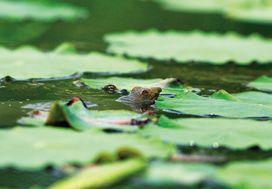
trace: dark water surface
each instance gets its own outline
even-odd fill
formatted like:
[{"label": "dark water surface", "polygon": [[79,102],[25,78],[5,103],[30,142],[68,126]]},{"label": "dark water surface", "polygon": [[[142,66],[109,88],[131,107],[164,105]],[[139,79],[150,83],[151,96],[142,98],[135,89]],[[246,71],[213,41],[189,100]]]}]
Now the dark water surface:
[{"label": "dark water surface", "polygon": [[[63,42],[71,42],[81,53],[92,51],[96,51],[105,52],[107,45],[103,40],[103,35],[114,32],[124,32],[128,30],[144,31],[153,28],[163,31],[171,29],[176,30],[199,30],[223,33],[229,31],[235,31],[245,35],[253,33],[258,33],[267,37],[272,37],[272,26],[248,24],[227,20],[218,15],[194,14],[172,12],[162,10],[156,3],[133,0],[69,0],[69,2],[84,6],[90,9],[90,14],[89,18],[72,22],[41,23],[28,21],[18,22],[11,22],[0,20],[0,32],[9,36],[10,31],[13,37],[0,38],[1,44],[11,48],[15,48],[26,44],[35,46],[45,51],[51,50]],[[25,105],[41,102],[51,102],[55,100],[67,100],[74,96],[79,96],[83,99],[97,104],[96,109],[127,109],[129,108],[113,100],[118,97],[94,90],[80,89],[72,84],[73,80],[65,80],[65,81],[1,83],[0,88],[0,127],[10,127],[16,125],[16,120],[27,113],[29,109],[21,108]],[[221,66],[206,65],[194,63],[179,65],[174,62],[160,62],[153,60],[142,60],[152,64],[152,69],[144,74],[134,75],[134,77],[141,78],[158,78],[175,77],[180,79],[184,84],[202,89],[206,91],[211,90],[224,89],[230,92],[237,92],[248,90],[245,86],[247,82],[263,74],[271,75],[271,65],[261,66],[257,65],[253,65],[245,67],[232,64]],[[85,75],[84,77],[91,78],[96,78],[100,76]],[[22,34],[27,36],[27,32],[31,36],[22,38]]]}]

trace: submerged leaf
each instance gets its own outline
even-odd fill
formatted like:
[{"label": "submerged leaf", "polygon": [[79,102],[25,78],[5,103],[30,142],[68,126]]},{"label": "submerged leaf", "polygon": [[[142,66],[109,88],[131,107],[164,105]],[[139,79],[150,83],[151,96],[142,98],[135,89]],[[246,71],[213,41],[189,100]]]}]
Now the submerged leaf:
[{"label": "submerged leaf", "polygon": [[86,164],[92,162],[102,154],[107,153],[114,155],[117,151],[125,148],[131,151],[136,151],[140,153],[145,157],[150,158],[165,158],[174,153],[175,153],[175,148],[171,145],[163,144],[160,140],[148,139],[143,138],[137,135],[125,134],[114,134],[110,135],[95,131],[91,132],[77,132],[66,129],[48,127],[28,128],[19,127],[9,130],[0,130],[0,141],[1,139],[0,148],[0,167],[7,167],[11,166],[20,169],[41,169],[48,165],[59,166],[70,163]]},{"label": "submerged leaf", "polygon": [[250,93],[244,93],[236,94],[232,95],[225,92],[218,93],[210,97],[203,97],[195,94],[191,92],[185,92],[179,91],[178,95],[174,98],[160,98],[156,103],[156,107],[163,110],[168,111],[173,111],[177,113],[184,114],[196,115],[201,116],[220,116],[233,118],[266,117],[272,117],[272,110],[271,103],[267,105],[263,100],[263,96],[265,96],[268,94],[251,93],[248,95]]},{"label": "submerged leaf", "polygon": [[[272,124],[270,121],[262,122],[258,121],[242,119],[224,119],[212,118],[174,119],[176,120],[163,118],[158,124],[158,127],[147,127],[140,131],[144,136],[148,136],[157,137],[167,142],[172,143],[179,145],[198,145],[202,147],[227,147],[237,149],[243,149],[258,145],[263,149],[272,149],[272,144],[270,138],[272,131]],[[181,127],[177,129],[177,125]],[[174,125],[175,129],[172,128]]]},{"label": "submerged leaf", "polygon": [[266,76],[262,76],[256,79],[256,80],[249,83],[248,86],[249,87],[250,87],[263,91],[271,92],[272,90],[272,78]]},{"label": "submerged leaf", "polygon": [[42,52],[34,48],[30,47],[23,47],[15,50],[11,50],[1,47],[0,48],[0,62],[1,60],[0,67],[1,72],[0,77],[10,76],[16,79],[20,80],[24,80],[32,78],[37,78],[35,79],[43,78],[47,79],[52,78],[64,78],[70,76],[75,73],[80,74],[87,72],[102,74],[113,74],[136,73],[147,71],[148,65],[138,61],[132,60],[128,60],[122,57],[118,56],[109,56],[95,52],[88,54],[77,54],[72,52],[70,53],[61,51],[57,48],[58,52],[54,51],[50,52]]},{"label": "submerged leaf", "polygon": [[128,160],[123,162],[119,162],[107,165],[98,166],[96,167],[92,167],[84,169],[74,176],[70,177],[70,178],[59,181],[49,188],[50,189],[81,189],[86,188],[90,189],[99,188],[103,188],[108,187],[120,182],[133,176],[138,173],[143,171],[146,168],[147,164],[143,160],[133,159],[132,160]]},{"label": "submerged leaf", "polygon": [[52,21],[60,19],[65,20],[73,20],[79,18],[83,18],[87,16],[88,15],[88,11],[84,8],[78,7],[65,3],[60,3],[45,1],[19,1],[1,0],[0,3],[0,17],[13,20],[30,19],[34,20],[47,21]]},{"label": "submerged leaf", "polygon": [[272,60],[272,56],[271,52],[272,44],[271,40],[261,38],[260,36],[254,35],[248,37],[244,37],[234,33],[221,34],[197,32],[180,32],[170,31],[162,33],[157,31],[151,30],[143,33],[131,32],[106,35],[105,40],[111,45],[107,48],[109,52],[119,54],[127,54],[133,57],[150,58],[154,58],[158,60],[168,60],[173,59],[182,64],[191,61],[197,61],[203,63],[218,65],[224,64],[230,61],[234,61],[236,64],[243,65],[247,65],[256,60],[259,64],[264,64],[268,63]]}]

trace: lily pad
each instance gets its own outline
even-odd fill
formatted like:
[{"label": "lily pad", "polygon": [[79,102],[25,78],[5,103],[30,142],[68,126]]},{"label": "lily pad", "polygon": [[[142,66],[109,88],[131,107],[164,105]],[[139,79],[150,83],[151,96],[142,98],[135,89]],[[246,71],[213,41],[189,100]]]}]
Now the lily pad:
[{"label": "lily pad", "polygon": [[114,134],[110,135],[95,131],[85,132],[76,132],[72,130],[48,127],[39,127],[35,128],[27,127],[24,128],[20,127],[8,130],[0,130],[0,140],[1,138],[0,151],[1,155],[0,160],[0,167],[7,167],[11,166],[20,169],[41,169],[48,165],[59,166],[69,163],[73,163],[84,164],[92,162],[94,160],[104,153],[108,153],[113,155],[119,150],[125,149],[141,153],[144,157],[151,158],[165,158],[175,152],[175,148],[170,145],[164,144],[159,140],[143,138],[137,135],[125,134]]},{"label": "lily pad", "polygon": [[169,92],[176,93],[172,90],[171,86],[174,86],[178,88],[177,90],[179,89],[183,89],[182,86],[178,85],[175,78],[159,79],[160,78],[152,79],[142,79],[114,77],[109,77],[111,78],[97,79],[86,79],[84,78],[80,79],[80,81],[91,88],[96,89],[102,89],[106,86],[108,85],[112,85],[116,86],[118,90],[127,89],[125,90],[130,91],[135,87],[151,88],[152,87],[159,87],[163,89],[163,92]]},{"label": "lily pad", "polygon": [[271,178],[272,172],[272,160],[268,158],[268,160],[259,161],[255,161],[239,162],[232,163],[221,169],[218,169],[218,172],[216,177],[222,181],[226,182],[225,183],[233,188],[241,188],[254,189],[259,188],[261,189],[272,188]]},{"label": "lily pad", "polygon": [[204,33],[199,31],[189,32],[174,32],[176,31],[161,32],[154,30],[143,32],[131,32],[115,34],[110,34],[105,36],[105,40],[109,43],[108,52],[119,54],[126,54],[133,57],[149,58],[153,58],[164,61],[173,59],[177,61],[181,64],[188,63],[188,61],[195,61],[208,64],[221,65],[233,60],[236,64],[243,65],[248,65],[255,61],[256,61],[260,64],[265,64],[271,62],[272,58],[272,55],[270,51],[272,47],[272,40],[263,38],[257,35],[253,35],[245,37],[235,33],[220,34],[212,33]]},{"label": "lily pad", "polygon": [[222,146],[237,149],[245,149],[257,145],[263,149],[272,149],[272,146],[270,138],[272,131],[272,122],[268,121],[260,121],[241,119],[203,118],[195,119],[197,118],[183,119],[170,119],[163,117],[159,120],[158,127],[147,127],[143,130],[140,131],[143,135],[148,136],[157,137],[167,142],[172,143],[179,145],[198,145],[202,147],[214,147],[216,148]]},{"label": "lily pad", "polygon": [[156,186],[166,186],[164,187],[171,186],[190,186],[198,184],[203,181],[205,181],[208,177],[212,175],[214,171],[212,166],[210,166],[202,164],[192,165],[194,164],[186,164],[182,163],[178,164],[166,162],[155,162],[150,165],[150,166],[148,170],[144,176],[142,178],[141,183],[143,183],[147,185]]},{"label": "lily pad", "polygon": [[262,76],[256,79],[256,80],[249,83],[248,86],[249,87],[257,89],[263,91],[271,92],[272,90],[272,78],[266,76]]},{"label": "lily pad", "polygon": [[47,1],[19,1],[1,0],[0,3],[0,17],[11,20],[18,20],[27,19],[43,21],[52,21],[61,19],[64,20],[73,20],[79,18],[84,18],[88,16],[88,12],[89,11],[84,8],[78,7],[65,3],[59,3]]},{"label": "lily pad", "polygon": [[135,132],[138,128],[137,126],[147,124],[148,120],[144,115],[138,114],[134,112],[123,110],[110,110],[102,111],[88,110],[81,101],[78,101],[68,105],[65,103],[56,101],[52,106],[49,112],[43,112],[41,111],[35,112],[30,117],[26,117],[22,118],[18,121],[20,124],[27,125],[41,126],[42,125],[52,125],[57,126],[61,123],[69,126],[77,130],[82,131],[87,130],[92,128],[105,129],[117,130],[131,132]]},{"label": "lily pad", "polygon": [[[168,98],[160,97],[158,101],[156,101],[156,107],[163,110],[177,113],[181,114],[185,114],[201,116],[220,116],[232,118],[267,117],[272,117],[272,109],[271,105],[262,104],[259,102],[263,102],[263,99],[257,99],[257,98],[261,96],[257,94],[255,97],[256,99],[252,100],[248,99],[244,100],[242,94],[234,96],[225,92],[226,93],[219,93],[210,97],[205,97],[197,95],[191,92],[186,92],[179,91],[178,95],[174,98]],[[252,99],[256,93],[252,93],[254,94],[249,97]]]},{"label": "lily pad", "polygon": [[261,92],[260,92],[248,91],[250,92],[246,92],[234,94],[235,97],[240,100],[246,102],[251,102],[251,103],[267,105],[271,106],[272,104],[272,95],[270,94],[265,93]]},{"label": "lily pad", "polygon": [[62,46],[51,52],[42,52],[32,47],[22,47],[15,50],[10,50],[0,46],[0,68],[1,72],[0,77],[10,76],[18,80],[24,80],[32,78],[38,79],[42,78],[46,79],[53,78],[64,78],[76,73],[81,74],[86,72],[102,74],[113,74],[136,73],[143,72],[148,70],[148,65],[138,61],[134,60],[128,60],[122,57],[118,56],[110,56],[95,52],[87,54],[79,54],[70,52],[70,46],[66,46],[65,48]]},{"label": "lily pad", "polygon": [[156,2],[160,4],[164,9],[172,11],[188,12],[197,13],[222,13],[224,10],[224,3],[222,3],[228,0],[225,0],[221,1],[215,0],[203,0],[199,1],[193,0],[153,0]]},{"label": "lily pad", "polygon": [[155,2],[159,3],[164,9],[172,11],[185,12],[194,13],[217,14],[221,14],[226,17],[236,20],[246,22],[258,23],[267,24],[272,24],[272,7],[271,0],[256,0],[252,1],[246,0],[219,0],[221,1],[215,0],[203,0],[199,1],[193,0],[155,0]]},{"label": "lily pad", "polygon": [[243,8],[242,6],[228,9],[226,12],[226,16],[232,19],[240,21],[252,23],[271,24],[272,22],[272,5],[270,1],[270,5],[264,5],[266,4],[256,6],[248,7],[244,6]]},{"label": "lily pad", "polygon": [[142,160],[132,159],[133,160],[128,160],[123,162],[119,162],[107,165],[105,165],[94,167],[87,168],[81,171],[77,174],[67,179],[66,179],[59,181],[49,188],[50,189],[67,189],[90,188],[88,189],[97,188],[102,188],[109,187],[113,185],[131,177],[143,171],[147,166],[146,162]]}]

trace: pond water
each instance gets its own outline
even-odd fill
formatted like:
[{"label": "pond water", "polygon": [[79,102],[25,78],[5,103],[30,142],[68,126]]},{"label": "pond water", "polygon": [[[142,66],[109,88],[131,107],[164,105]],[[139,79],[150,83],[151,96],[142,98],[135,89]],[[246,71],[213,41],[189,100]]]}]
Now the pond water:
[{"label": "pond water", "polygon": [[[80,52],[84,53],[92,51],[96,51],[105,52],[107,45],[102,39],[105,34],[116,32],[124,32],[130,30],[141,31],[155,28],[162,31],[171,29],[187,31],[196,30],[210,31],[223,33],[227,31],[235,31],[245,35],[253,33],[258,33],[269,38],[272,34],[271,27],[263,25],[246,24],[228,20],[219,15],[179,13],[162,10],[157,4],[151,2],[147,2],[131,0],[117,0],[113,1],[105,0],[95,0],[89,1],[69,0],[72,2],[86,7],[90,9],[90,14],[89,18],[72,22],[66,22],[46,23],[26,21],[22,22],[11,22],[0,20],[0,27],[5,29],[6,32],[10,31],[19,33],[26,27],[30,30],[36,31],[42,28],[42,34],[24,42],[18,41],[17,38],[12,39],[0,39],[2,44],[10,48],[17,48],[24,44],[33,45],[45,51],[53,49],[61,43],[66,42],[72,43]],[[87,89],[80,89],[73,84],[73,79],[69,80],[44,82],[2,82],[0,86],[0,127],[11,127],[15,125],[17,119],[27,114],[31,110],[24,107],[29,104],[53,102],[55,100],[67,100],[74,96],[78,96],[97,105],[94,109],[129,109],[129,107],[114,101],[119,95],[109,95],[103,92]],[[203,90],[202,94],[208,93],[214,90],[224,89],[230,92],[238,92],[248,90],[244,87],[247,82],[261,75],[271,75],[271,65],[262,66],[254,64],[250,66],[238,66],[231,63],[223,66],[204,65],[196,62],[182,65],[178,64],[173,61],[167,62],[162,62],[146,59],[142,61],[148,62],[152,67],[147,73],[133,75],[133,77],[140,78],[163,78],[172,77],[179,78],[183,84]],[[88,78],[97,78],[102,76],[89,74],[82,76]]]}]

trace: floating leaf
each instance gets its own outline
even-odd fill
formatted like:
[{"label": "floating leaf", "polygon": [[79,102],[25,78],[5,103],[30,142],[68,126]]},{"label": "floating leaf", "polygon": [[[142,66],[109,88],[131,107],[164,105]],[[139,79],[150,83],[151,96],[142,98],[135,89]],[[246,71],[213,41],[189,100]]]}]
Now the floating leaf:
[{"label": "floating leaf", "polygon": [[266,76],[262,76],[260,77],[254,81],[253,81],[248,84],[248,87],[250,87],[263,91],[271,92],[272,90],[272,78]]},{"label": "floating leaf", "polygon": [[88,110],[81,101],[75,102],[71,104],[67,105],[65,103],[56,101],[52,106],[49,112],[43,112],[41,111],[35,112],[29,117],[25,117],[19,120],[19,123],[26,125],[32,125],[36,126],[47,125],[53,125],[66,124],[77,130],[82,131],[92,128],[107,129],[119,130],[124,131],[132,132],[137,130],[139,125],[145,124],[149,121],[144,116],[136,113],[124,110],[114,110],[100,111]]},{"label": "floating leaf", "polygon": [[82,164],[89,163],[103,153],[107,153],[112,154],[124,148],[132,151],[136,151],[148,158],[164,158],[176,152],[173,146],[164,144],[161,141],[152,139],[146,139],[137,135],[125,134],[106,134],[95,131],[91,132],[77,132],[66,129],[47,127],[27,128],[18,127],[10,130],[0,130],[0,151],[1,155],[0,160],[0,167],[6,167],[11,166],[20,169],[36,169],[43,168],[48,165],[61,166],[68,163],[77,163]]},{"label": "floating leaf", "polygon": [[156,2],[160,4],[164,9],[174,11],[188,12],[197,13],[222,13],[224,10],[224,3],[226,0],[221,1],[215,0],[203,0],[199,1],[193,0],[153,0]]},{"label": "floating leaf", "polygon": [[111,34],[106,36],[105,39],[111,45],[107,48],[109,52],[119,54],[127,54],[133,57],[150,58],[154,58],[158,60],[168,60],[173,59],[181,63],[186,63],[189,61],[195,61],[217,65],[225,64],[230,61],[234,61],[236,64],[243,65],[247,65],[255,61],[261,64],[269,63],[272,59],[271,48],[272,48],[272,44],[271,40],[261,38],[260,36],[252,35],[248,37],[244,37],[234,33],[221,34],[197,32],[181,32],[169,31],[164,33],[153,30],[141,33],[131,32],[116,34]]},{"label": "floating leaf", "polygon": [[60,19],[65,20],[73,20],[77,18],[83,18],[87,16],[88,15],[88,11],[84,8],[73,6],[69,4],[63,3],[35,1],[19,1],[1,0],[0,3],[0,17],[7,19],[14,20],[29,19],[43,21],[52,21]]},{"label": "floating leaf", "polygon": [[211,175],[213,174],[213,171],[212,166],[208,166],[203,164],[199,164],[195,165],[191,164],[178,164],[172,163],[154,162],[156,163],[152,163],[150,167],[142,179],[144,184],[149,184],[155,186],[165,186],[169,185],[184,186],[189,186],[197,184],[205,180]]},{"label": "floating leaf", "polygon": [[63,48],[61,52],[57,47],[58,52],[54,51],[50,52],[42,52],[34,48],[28,47],[23,47],[16,50],[10,50],[2,47],[0,50],[1,55],[0,56],[0,68],[1,72],[0,77],[10,76],[16,79],[20,80],[24,80],[32,78],[43,78],[47,79],[52,78],[61,78],[71,76],[72,74],[79,73],[87,72],[103,74],[114,74],[135,73],[147,71],[148,65],[141,62],[132,60],[128,60],[122,57],[116,56],[109,56],[105,55],[95,52],[88,54],[79,54],[66,52]]},{"label": "floating leaf", "polygon": [[251,92],[246,92],[234,94],[234,96],[240,100],[244,101],[245,102],[251,102],[251,103],[267,105],[271,106],[272,104],[272,95],[270,94],[259,92],[249,91]]},{"label": "floating leaf", "polygon": [[[195,119],[197,118],[189,119],[171,119],[163,118],[163,120],[158,123],[159,127],[147,127],[143,130],[139,131],[146,136],[158,137],[167,142],[176,144],[181,145],[198,145],[204,147],[213,147],[226,146],[224,147],[243,149],[258,145],[263,149],[267,150],[272,148],[272,144],[270,138],[272,131],[272,124],[270,121],[262,122],[253,120],[239,119],[233,119],[203,118]],[[181,128],[176,128],[178,124]],[[174,125],[174,129],[172,128]]]},{"label": "floating leaf", "polygon": [[173,78],[161,79],[143,79],[127,78],[113,77],[109,77],[111,78],[99,79],[86,79],[82,78],[80,81],[92,88],[95,89],[102,89],[107,85],[115,85],[119,90],[124,89],[131,91],[133,88],[138,86],[141,87],[145,88],[158,87],[164,88],[169,86],[172,83],[176,81],[177,80]]},{"label": "floating leaf", "polygon": [[195,13],[206,13],[221,14],[227,18],[229,18],[245,22],[259,23],[266,24],[272,24],[272,5],[271,0],[238,0],[240,1],[234,0],[203,0],[199,1],[193,0],[154,0],[157,2],[165,9],[167,10],[184,12]]},{"label": "floating leaf", "polygon": [[218,172],[216,177],[222,181],[226,182],[225,183],[233,188],[237,188],[256,189],[256,188],[263,189],[272,188],[271,178],[272,172],[272,160],[268,158],[268,160],[259,161],[255,161],[239,162],[232,163],[221,169],[218,169]]},{"label": "floating leaf", "polygon": [[143,160],[131,159],[133,160],[128,160],[123,162],[119,162],[107,165],[98,166],[96,167],[92,167],[84,169],[74,176],[71,177],[67,179],[61,180],[52,186],[48,188],[52,189],[73,189],[86,188],[90,189],[97,188],[103,188],[111,186],[114,184],[118,183],[137,174],[145,169],[147,165]]},{"label": "floating leaf", "polygon": [[[221,116],[233,118],[263,117],[272,117],[272,109],[271,105],[262,104],[259,102],[263,102],[263,99],[258,99],[258,97],[262,97],[264,96],[257,93],[252,93],[250,99],[242,100],[246,98],[246,94],[241,93],[234,96],[225,92],[226,93],[219,93],[215,96],[207,97],[203,97],[195,94],[191,92],[182,92],[181,90],[175,98],[160,98],[156,103],[157,108],[182,114],[186,114],[202,116]],[[252,100],[255,96],[256,100]]]}]

